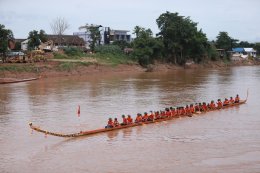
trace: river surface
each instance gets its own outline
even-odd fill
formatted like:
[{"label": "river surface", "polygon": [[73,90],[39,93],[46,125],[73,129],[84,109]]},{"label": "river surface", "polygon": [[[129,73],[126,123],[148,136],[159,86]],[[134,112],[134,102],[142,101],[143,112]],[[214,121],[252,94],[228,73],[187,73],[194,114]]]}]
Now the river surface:
[{"label": "river surface", "polygon": [[[260,173],[260,66],[256,67],[237,67],[220,70],[190,70],[167,73],[148,73],[116,75],[100,75],[47,79],[16,84],[0,85],[0,173],[22,173],[52,172],[59,173],[99,173],[103,172],[116,173],[148,172],[152,173],[193,172],[206,173],[211,172]],[[189,117],[185,117],[165,122],[147,125],[79,138],[71,139],[49,136],[33,131],[29,128],[28,123],[32,122],[43,129],[56,132],[69,133],[100,128],[105,125],[109,117],[117,117],[121,120],[121,114],[127,114],[136,115],[136,113],[153,110],[160,110],[166,107],[183,105],[191,103],[221,99],[239,94],[241,98],[245,98],[249,87],[249,95],[247,104],[227,109]],[[80,118],[77,115],[77,108],[79,104],[81,108]]]}]

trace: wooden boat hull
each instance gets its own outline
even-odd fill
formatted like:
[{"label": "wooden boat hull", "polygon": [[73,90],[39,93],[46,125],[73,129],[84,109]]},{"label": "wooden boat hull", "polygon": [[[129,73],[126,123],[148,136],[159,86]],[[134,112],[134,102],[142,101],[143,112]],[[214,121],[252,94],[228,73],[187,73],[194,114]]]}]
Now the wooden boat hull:
[{"label": "wooden boat hull", "polygon": [[[73,137],[86,136],[101,133],[123,129],[132,127],[139,126],[146,124],[156,123],[159,122],[166,121],[178,118],[179,117],[168,117],[170,118],[158,119],[153,121],[149,121],[138,123],[129,124],[129,125],[120,126],[112,128],[103,128],[94,130],[86,131],[82,131],[78,133],[66,134],[50,132],[45,130],[40,129],[40,128],[35,126],[31,123],[29,123],[30,128],[34,130],[45,134],[48,135],[56,136],[61,137]],[[242,100],[238,103],[231,104],[222,108],[222,109],[226,109],[227,108],[237,106],[246,103],[247,100]],[[208,111],[209,112],[218,110],[222,110],[220,109],[217,109]],[[206,112],[201,112],[204,113],[208,113]]]},{"label": "wooden boat hull", "polygon": [[40,78],[30,78],[26,79],[8,79],[0,80],[0,84],[6,84],[15,83],[24,82],[31,81],[39,79]]}]

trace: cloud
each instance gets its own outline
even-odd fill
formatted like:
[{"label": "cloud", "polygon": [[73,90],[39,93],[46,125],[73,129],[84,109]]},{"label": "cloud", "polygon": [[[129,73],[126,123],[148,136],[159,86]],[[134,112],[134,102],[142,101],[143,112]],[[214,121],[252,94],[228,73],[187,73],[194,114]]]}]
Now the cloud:
[{"label": "cloud", "polygon": [[15,36],[20,37],[27,37],[29,31],[36,29],[44,29],[47,33],[51,33],[50,26],[50,22],[58,16],[63,17],[68,20],[70,27],[66,34],[71,34],[76,31],[78,31],[78,27],[87,23],[101,24],[104,26],[109,26],[115,29],[122,29],[133,30],[134,26],[138,25],[152,29],[154,33],[158,32],[156,21],[159,15],[167,11],[174,12],[179,12],[180,15],[186,16],[190,16],[193,21],[199,23],[199,28],[202,28],[209,38],[215,38],[219,31],[226,31],[235,38],[251,41],[259,40],[258,28],[260,28],[260,23],[258,19],[260,16],[258,9],[260,5],[260,1],[256,0],[209,0],[181,0],[164,0],[160,1],[156,0],[133,0],[129,1],[123,0],[112,0],[108,1],[100,0],[76,0],[72,1],[56,0],[34,1],[36,0],[0,0],[0,22],[13,31]]}]

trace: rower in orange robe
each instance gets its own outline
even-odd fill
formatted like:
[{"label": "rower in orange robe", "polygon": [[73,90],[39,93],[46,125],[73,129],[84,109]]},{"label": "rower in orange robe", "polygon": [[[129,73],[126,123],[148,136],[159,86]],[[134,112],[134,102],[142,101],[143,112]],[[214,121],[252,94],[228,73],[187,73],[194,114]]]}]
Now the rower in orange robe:
[{"label": "rower in orange robe", "polygon": [[191,113],[190,109],[188,105],[186,105],[185,112],[188,117],[189,115],[190,117]]},{"label": "rower in orange robe", "polygon": [[133,122],[133,120],[130,115],[128,115],[127,120],[127,124],[132,124]]},{"label": "rower in orange robe", "polygon": [[160,119],[161,118],[160,113],[161,112],[157,111],[155,113],[155,119]]},{"label": "rower in orange robe", "polygon": [[234,97],[230,97],[229,103],[230,102],[232,104],[236,101],[232,98]]},{"label": "rower in orange robe", "polygon": [[180,107],[177,107],[176,110],[176,115],[179,117],[181,114]]},{"label": "rower in orange robe", "polygon": [[199,111],[202,112],[203,110],[202,104],[200,102],[198,106],[199,107]]},{"label": "rower in orange robe", "polygon": [[114,124],[112,118],[109,118],[108,121],[107,126],[104,128],[113,128],[114,126]]},{"label": "rower in orange robe", "polygon": [[155,117],[154,113],[152,112],[154,111],[150,111],[150,115],[148,117],[148,121],[153,121]]},{"label": "rower in orange robe", "polygon": [[142,118],[143,123],[144,122],[148,120],[148,116],[147,112],[145,112]]},{"label": "rower in orange robe", "polygon": [[112,123],[114,123],[114,127],[115,127],[119,126],[119,122],[118,122],[117,118],[114,118],[114,122]]},{"label": "rower in orange robe", "polygon": [[212,110],[216,109],[216,106],[213,100],[212,100],[210,104],[210,109]]},{"label": "rower in orange robe", "polygon": [[166,117],[165,111],[161,111],[160,114],[160,115],[162,119]]},{"label": "rower in orange robe", "polygon": [[127,119],[124,114],[123,116],[122,114],[123,122],[122,121],[121,125],[127,125]]},{"label": "rower in orange robe", "polygon": [[184,108],[182,107],[180,107],[180,115],[185,115],[186,113]]},{"label": "rower in orange robe", "polygon": [[165,112],[166,118],[167,118],[171,117],[171,113],[168,107],[167,109],[166,107]]},{"label": "rower in orange robe", "polygon": [[191,105],[190,103],[190,110],[191,114],[194,114],[195,112],[195,108],[192,103]]},{"label": "rower in orange robe", "polygon": [[200,107],[199,107],[198,103],[195,103],[195,112],[196,112],[200,111]]},{"label": "rower in orange robe", "polygon": [[218,109],[220,109],[224,106],[223,105],[221,101],[221,99],[218,99],[217,106]]},{"label": "rower in orange robe", "polygon": [[202,107],[203,112],[206,112],[208,110],[207,106],[205,102],[203,102]]},{"label": "rower in orange robe", "polygon": [[142,122],[142,115],[139,113],[138,112],[136,119],[135,118],[135,123],[139,123]]},{"label": "rower in orange robe", "polygon": [[176,116],[176,112],[175,108],[170,107],[172,108],[170,108],[171,112],[171,116],[173,117]]},{"label": "rower in orange robe", "polygon": [[229,105],[229,101],[226,97],[225,100],[223,104],[223,106],[225,106]]},{"label": "rower in orange robe", "polygon": [[235,103],[239,103],[240,99],[239,95],[237,94],[235,98]]}]

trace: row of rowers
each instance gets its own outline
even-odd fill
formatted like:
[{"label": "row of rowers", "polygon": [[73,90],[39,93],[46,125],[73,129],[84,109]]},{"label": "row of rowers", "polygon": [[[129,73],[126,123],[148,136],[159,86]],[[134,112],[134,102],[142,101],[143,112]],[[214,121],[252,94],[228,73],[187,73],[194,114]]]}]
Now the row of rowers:
[{"label": "row of rowers", "polygon": [[186,107],[179,107],[175,108],[171,107],[169,108],[165,108],[165,111],[154,111],[156,112],[150,111],[149,115],[146,111],[143,115],[139,113],[137,115],[135,120],[134,122],[130,114],[127,117],[124,115],[122,115],[123,122],[121,123],[118,122],[117,118],[113,119],[109,117],[108,123],[106,127],[107,128],[118,127],[116,126],[132,124],[133,122],[138,123],[142,122],[151,121],[158,119],[168,118],[176,116],[188,116],[193,114],[197,112],[205,112],[210,110],[219,109],[230,104],[239,103],[240,99],[238,94],[234,100],[231,96],[230,99],[226,99],[222,102],[219,98],[216,104],[213,100],[210,103],[206,104],[205,102],[201,103],[196,103],[195,105],[191,104],[190,105],[186,105]]}]

